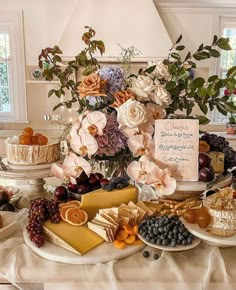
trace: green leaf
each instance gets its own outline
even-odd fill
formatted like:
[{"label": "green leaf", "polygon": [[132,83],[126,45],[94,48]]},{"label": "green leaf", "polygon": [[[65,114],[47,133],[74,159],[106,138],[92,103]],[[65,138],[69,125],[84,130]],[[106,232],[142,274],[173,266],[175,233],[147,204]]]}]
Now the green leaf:
[{"label": "green leaf", "polygon": [[224,50],[231,50],[231,46],[229,44],[229,38],[227,38],[221,37],[223,38],[219,38],[216,43],[216,45],[220,48]]},{"label": "green leaf", "polygon": [[214,85],[213,83],[211,84],[207,87],[207,93],[209,96],[213,96],[215,94]]},{"label": "green leaf", "polygon": [[169,81],[166,85],[165,89],[166,87],[166,91],[167,89],[168,91],[173,89],[174,87],[175,89],[176,84],[177,83],[173,81]]},{"label": "green leaf", "polygon": [[209,52],[211,55],[211,56],[216,58],[220,57],[220,52],[218,50],[214,49],[210,49]]},{"label": "green leaf", "polygon": [[214,44],[212,45],[216,44],[218,38],[217,35],[214,35],[212,44]]},{"label": "green leaf", "polygon": [[196,68],[196,64],[194,62],[190,61],[187,62],[193,67],[191,68]]},{"label": "green leaf", "polygon": [[144,71],[149,74],[150,74],[155,70],[156,66],[157,65],[154,65],[149,67]]},{"label": "green leaf", "polygon": [[177,53],[171,53],[171,57],[178,60],[181,59],[179,54]]},{"label": "green leaf", "polygon": [[191,54],[189,51],[185,58],[185,62],[189,57],[190,59]]},{"label": "green leaf", "polygon": [[236,66],[234,66],[230,68],[227,72],[227,77],[232,78],[236,76]]},{"label": "green leaf", "polygon": [[182,33],[178,38],[176,42],[177,43],[179,43],[182,39]]},{"label": "green leaf", "polygon": [[203,116],[197,116],[198,121],[199,119],[199,124],[201,125],[205,125],[209,123],[210,121],[207,117]]},{"label": "green leaf", "polygon": [[200,52],[198,52],[193,55],[194,59],[199,60],[197,61],[202,60],[210,58],[210,54],[208,52],[204,51]]},{"label": "green leaf", "polygon": [[185,46],[181,45],[179,46],[178,47],[177,45],[176,50],[181,51],[185,49]]},{"label": "green leaf", "polygon": [[199,77],[197,79],[196,77],[193,81],[193,84],[194,88],[199,88],[203,86],[205,82],[205,80],[203,78]]},{"label": "green leaf", "polygon": [[233,116],[229,117],[229,123],[234,124],[236,123],[235,117],[231,117]]},{"label": "green leaf", "polygon": [[60,107],[65,105],[62,104],[64,103],[60,103],[56,105],[53,109],[53,111],[54,111]]},{"label": "green leaf", "polygon": [[206,104],[200,103],[198,104],[202,112],[206,115],[208,111],[208,108]]},{"label": "green leaf", "polygon": [[208,78],[208,82],[213,82],[218,79],[218,76],[217,75],[213,75]]},{"label": "green leaf", "polygon": [[227,112],[236,113],[236,106],[232,103],[225,103],[224,105],[226,109],[227,110],[229,111]]},{"label": "green leaf", "polygon": [[55,92],[54,88],[53,90],[52,88],[48,93],[48,97],[51,97]]},{"label": "green leaf", "polygon": [[61,93],[60,90],[55,90],[55,94],[59,99],[61,97]]},{"label": "green leaf", "polygon": [[198,49],[197,52],[198,50],[198,52],[203,50],[204,46],[205,45],[201,44]]},{"label": "green leaf", "polygon": [[206,98],[205,97],[207,93],[207,89],[204,87],[200,87],[197,92],[197,95],[202,98]]}]

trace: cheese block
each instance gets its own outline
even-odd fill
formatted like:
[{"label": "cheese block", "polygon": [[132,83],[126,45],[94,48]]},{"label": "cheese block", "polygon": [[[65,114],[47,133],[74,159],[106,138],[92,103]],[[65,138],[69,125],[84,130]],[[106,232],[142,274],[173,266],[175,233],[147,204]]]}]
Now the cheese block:
[{"label": "cheese block", "polygon": [[211,165],[213,168],[215,173],[222,173],[224,170],[224,156],[225,154],[221,152],[209,152],[208,155],[210,156],[211,160]]},{"label": "cheese block", "polygon": [[110,192],[100,189],[97,190],[86,194],[82,196],[81,203],[81,209],[87,212],[89,220],[90,220],[95,217],[95,216],[99,210],[100,209],[106,208],[117,207],[121,205],[123,203],[128,204],[130,200],[136,203],[138,199],[138,188],[132,185],[129,185],[129,186],[122,189],[110,191]]},{"label": "cheese block", "polygon": [[104,242],[104,239],[89,229],[86,225],[80,226],[74,226],[67,223],[63,221],[57,224],[52,223],[49,221],[44,222],[44,231],[46,236],[49,241],[76,254],[81,255],[85,253]]}]

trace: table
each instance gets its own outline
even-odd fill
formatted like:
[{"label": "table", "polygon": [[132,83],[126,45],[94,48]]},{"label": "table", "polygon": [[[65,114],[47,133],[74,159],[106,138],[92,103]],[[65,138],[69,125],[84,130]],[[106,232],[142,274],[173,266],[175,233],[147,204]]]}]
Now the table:
[{"label": "table", "polygon": [[[146,289],[150,290],[154,289],[173,290],[185,290],[189,289],[194,290],[205,289],[209,290],[236,289],[236,250],[234,247],[228,248],[219,248],[202,243],[197,247],[189,251],[172,253],[164,252],[147,247],[146,249],[151,253],[150,258],[144,258],[141,251],[125,259],[92,265],[70,265],[49,261],[37,256],[31,252],[23,240],[21,227],[19,224],[15,230],[14,235],[6,240],[0,240],[0,281],[12,283],[17,286],[5,285],[0,285],[0,290],[22,289],[25,290],[86,290],[114,290],[133,289],[137,290]],[[152,260],[153,253],[158,253],[161,257],[157,260]]]}]

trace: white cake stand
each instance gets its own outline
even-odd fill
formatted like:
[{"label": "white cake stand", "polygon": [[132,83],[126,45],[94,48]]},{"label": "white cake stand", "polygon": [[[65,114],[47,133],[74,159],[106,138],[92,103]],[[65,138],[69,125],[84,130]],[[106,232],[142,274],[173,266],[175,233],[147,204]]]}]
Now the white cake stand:
[{"label": "white cake stand", "polygon": [[44,178],[52,176],[50,169],[52,164],[26,165],[18,165],[7,163],[7,159],[3,159],[4,164],[7,166],[7,170],[0,169],[0,176],[1,178],[13,180],[15,185],[19,185],[21,180],[27,181],[23,187],[24,191],[24,196],[19,203],[20,207],[28,207],[29,201],[36,198],[40,197],[47,196],[47,192],[44,188],[45,181]]}]

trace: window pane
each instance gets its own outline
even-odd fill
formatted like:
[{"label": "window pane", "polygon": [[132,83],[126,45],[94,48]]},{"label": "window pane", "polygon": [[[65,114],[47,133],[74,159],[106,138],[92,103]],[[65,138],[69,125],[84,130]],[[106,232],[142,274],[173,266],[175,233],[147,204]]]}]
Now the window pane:
[{"label": "window pane", "polygon": [[11,112],[10,98],[9,89],[9,76],[8,63],[10,55],[9,37],[8,33],[0,31],[0,112]]}]

